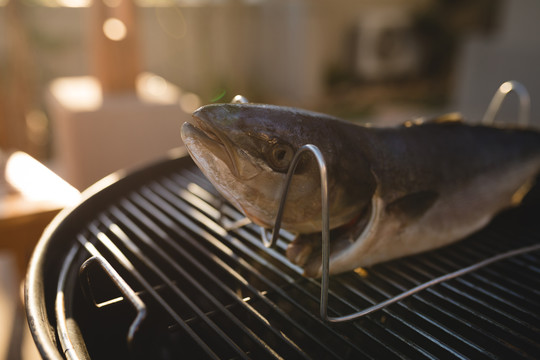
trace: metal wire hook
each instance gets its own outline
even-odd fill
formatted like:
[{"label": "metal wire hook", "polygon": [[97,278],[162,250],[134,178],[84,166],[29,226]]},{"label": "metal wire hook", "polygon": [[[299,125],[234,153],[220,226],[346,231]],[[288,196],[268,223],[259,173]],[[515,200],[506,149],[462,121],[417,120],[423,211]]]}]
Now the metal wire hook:
[{"label": "metal wire hook", "polygon": [[[323,321],[336,323],[355,320],[406,298],[432,286],[469,273],[501,260],[529,252],[540,250],[540,244],[512,250],[483,260],[466,267],[433,279],[412,288],[386,300],[359,311],[347,315],[332,317],[328,316],[329,278],[329,234],[328,179],[327,169],[324,157],[319,148],[312,144],[306,144],[299,148],[290,163],[284,183],[273,229],[269,239],[267,229],[261,227],[261,239],[265,247],[270,248],[275,247],[278,239],[287,197],[291,182],[302,154],[309,151],[314,155],[319,167],[321,188],[322,246],[322,266],[320,304],[320,315]],[[518,123],[522,125],[528,125],[530,116],[530,97],[525,87],[517,81],[507,81],[500,86],[493,97],[481,123],[492,125],[503,101],[509,92],[515,91],[519,98],[520,103]],[[359,237],[364,237],[369,235],[377,225],[378,218],[381,208],[375,195],[372,201],[371,217],[368,224]],[[230,103],[248,103],[247,98],[237,94]],[[228,225],[228,228],[238,228],[249,222],[242,219]]]},{"label": "metal wire hook", "polygon": [[[322,153],[315,145],[309,144],[303,146],[297,151],[290,164],[285,181],[274,226],[270,241],[265,229],[262,227],[262,241],[266,247],[275,247],[281,224],[287,196],[291,181],[302,153],[309,151],[314,155],[318,163],[320,172],[322,215],[322,268],[320,302],[320,316],[324,321],[336,323],[350,321],[357,319],[402,300],[432,286],[461,276],[502,260],[525,253],[540,250],[540,244],[512,250],[491,257],[450,273],[441,276],[416,286],[393,297],[364,309],[351,314],[333,317],[328,316],[329,278],[329,221],[327,167]],[[379,214],[381,210],[381,205],[378,196],[373,196],[370,220],[360,236],[364,237],[369,235],[377,225]]]},{"label": "metal wire hook", "polygon": [[249,103],[249,100],[245,97],[241,95],[235,95],[231,101],[231,103],[243,103],[241,104]]},{"label": "metal wire hook", "polygon": [[93,255],[81,265],[79,275],[83,292],[87,298],[91,300],[96,307],[100,307],[104,304],[97,303],[90,286],[88,270],[91,265],[97,265],[108,275],[110,279],[123,295],[132,305],[135,309],[137,314],[129,328],[127,336],[127,343],[130,348],[133,346],[133,342],[135,335],[146,316],[147,312],[146,306],[144,303],[135,292],[116,271],[112,266],[95,248],[90,242],[83,242],[82,245]]},{"label": "metal wire hook", "polygon": [[540,244],[536,244],[534,245],[528,246],[512,250],[496,255],[475,263],[471,265],[430,280],[401,293],[386,300],[352,314],[341,316],[324,318],[330,322],[341,322],[354,320],[381,309],[415,294],[432,286],[464,275],[480,269],[481,268],[505,259],[526,253],[540,250]]},{"label": "metal wire hook", "polygon": [[513,91],[517,94],[520,103],[519,112],[518,123],[525,126],[529,124],[530,120],[530,96],[525,86],[516,81],[507,81],[500,85],[500,86],[495,93],[490,103],[482,120],[482,124],[488,125],[492,125],[496,116],[500,109],[501,105],[507,94]]},{"label": "metal wire hook", "polygon": [[[289,189],[292,178],[300,159],[300,157],[304,152],[309,151],[313,153],[318,163],[320,171],[321,187],[322,220],[322,230],[323,234],[329,232],[328,203],[328,185],[326,165],[322,153],[315,145],[308,144],[299,148],[295,154],[290,164],[283,187],[278,210],[275,221],[270,240],[269,241],[266,229],[261,228],[261,236],[263,244],[269,248],[275,247],[279,235],[279,231],[281,227],[282,218]],[[324,241],[324,234],[323,236],[323,243]]]},{"label": "metal wire hook", "polygon": [[261,228],[262,241],[266,247],[274,247],[277,242],[278,235],[280,229],[287,196],[291,181],[302,154],[308,151],[314,155],[319,167],[320,175],[321,192],[322,240],[322,271],[321,284],[320,307],[320,313],[323,320],[328,321],[333,321],[327,315],[329,287],[329,230],[328,185],[327,169],[325,160],[319,148],[311,144],[306,144],[298,149],[289,166],[281,197],[274,227],[272,233],[271,240],[268,240],[266,229]]}]

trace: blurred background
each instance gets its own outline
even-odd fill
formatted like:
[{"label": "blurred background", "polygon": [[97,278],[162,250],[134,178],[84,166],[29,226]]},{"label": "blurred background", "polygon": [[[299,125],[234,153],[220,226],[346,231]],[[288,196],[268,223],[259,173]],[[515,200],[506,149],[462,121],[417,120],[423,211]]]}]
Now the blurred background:
[{"label": "blurred background", "polygon": [[[0,170],[6,174],[0,182],[0,265],[23,276],[28,258],[42,229],[59,210],[78,201],[78,193],[114,170],[144,165],[165,155],[170,149],[181,146],[180,126],[195,108],[205,103],[228,102],[238,93],[255,102],[295,106],[335,115],[352,121],[371,122],[383,126],[400,123],[417,116],[431,116],[450,111],[460,111],[469,122],[479,122],[500,83],[516,79],[528,88],[532,101],[531,115],[533,127],[538,125],[540,93],[540,2],[534,0],[123,0],[0,0]],[[0,331],[0,357],[16,358],[20,355],[13,340],[13,326],[20,328],[17,282],[9,279],[10,270],[5,270],[0,281],[0,318],[13,317]],[[27,156],[18,179],[39,196],[32,198],[7,175],[15,150]],[[499,121],[517,122],[518,97],[509,96],[498,117]],[[6,254],[16,252],[14,260]]]},{"label": "blurred background", "polygon": [[[385,123],[403,122],[410,117],[458,110],[473,122],[480,119],[498,85],[507,80],[518,80],[528,88],[533,100],[540,97],[540,75],[536,67],[540,59],[539,24],[540,6],[536,0],[383,0],[176,0],[36,0],[0,0],[0,148],[24,150],[39,160],[52,161],[67,180],[81,190],[111,171],[153,158],[167,147],[180,144],[179,129],[182,119],[201,104],[230,101],[235,94],[243,94],[251,101],[303,107],[355,120]],[[504,118],[516,116],[516,105],[509,99]],[[102,157],[113,152],[118,152],[110,160]],[[533,105],[533,118],[538,114]],[[93,158],[102,159],[95,165]]]}]

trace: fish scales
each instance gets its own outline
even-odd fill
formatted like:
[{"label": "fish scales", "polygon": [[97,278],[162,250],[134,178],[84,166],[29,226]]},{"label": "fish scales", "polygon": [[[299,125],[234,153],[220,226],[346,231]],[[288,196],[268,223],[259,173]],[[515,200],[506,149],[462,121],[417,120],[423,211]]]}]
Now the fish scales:
[{"label": "fish scales", "polygon": [[381,185],[391,189],[385,193],[391,192],[396,197],[400,190],[406,193],[435,187],[446,187],[458,189],[470,180],[483,173],[506,172],[517,164],[538,158],[540,137],[538,132],[471,125],[460,123],[428,123],[407,128],[373,129],[364,140],[366,144],[362,149],[368,158],[373,170],[381,179]]},{"label": "fish scales", "polygon": [[[540,171],[540,133],[532,129],[471,125],[458,121],[429,121],[421,124],[382,128],[361,126],[326,115],[294,108],[252,104],[212,104],[198,109],[190,122],[183,125],[182,136],[190,155],[209,179],[226,198],[256,224],[272,228],[288,166],[298,148],[306,144],[314,144],[321,150],[328,168],[330,225],[331,229],[330,270],[333,274],[442,246],[461,239],[486,225],[493,216],[505,208],[518,204]],[[287,256],[293,262],[303,267],[306,276],[321,276],[321,203],[318,165],[311,155],[305,154],[293,178],[283,217],[282,227],[298,234],[287,250]]]}]

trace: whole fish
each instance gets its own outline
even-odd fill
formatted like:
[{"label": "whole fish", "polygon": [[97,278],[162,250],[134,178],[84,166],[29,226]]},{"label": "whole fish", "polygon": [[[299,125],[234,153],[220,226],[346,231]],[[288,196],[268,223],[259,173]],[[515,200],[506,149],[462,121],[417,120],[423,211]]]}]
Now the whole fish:
[{"label": "whole fish", "polygon": [[[328,172],[330,239],[330,273],[334,274],[439,247],[463,238],[484,226],[501,210],[520,203],[540,171],[540,132],[524,128],[469,125],[450,115],[418,124],[412,121],[396,127],[375,127],[363,126],[322,114],[294,108],[254,104],[214,104],[201,107],[195,111],[191,120],[182,126],[182,138],[192,158],[221,194],[255,223],[266,228],[272,228],[289,164],[298,148],[305,144],[317,145],[324,157]],[[287,250],[287,258],[304,268],[304,276],[321,277],[321,201],[319,167],[313,155],[304,153],[292,180],[282,220],[282,228],[298,234]]]}]

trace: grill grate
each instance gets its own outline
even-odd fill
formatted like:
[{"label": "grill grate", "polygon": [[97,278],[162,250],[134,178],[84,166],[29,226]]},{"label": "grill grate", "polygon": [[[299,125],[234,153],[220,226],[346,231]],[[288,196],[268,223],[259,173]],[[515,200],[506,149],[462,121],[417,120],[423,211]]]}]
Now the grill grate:
[{"label": "grill grate", "polygon": [[[323,359],[358,358],[535,358],[540,352],[540,257],[538,251],[499,262],[462,277],[439,284],[351,323],[325,324],[319,316],[320,281],[301,277],[301,269],[287,261],[284,251],[292,236],[284,231],[275,249],[266,249],[260,240],[258,227],[251,225],[228,232],[220,225],[222,216],[233,222],[243,216],[222,200],[215,190],[195,167],[187,166],[152,180],[118,199],[94,217],[76,236],[80,244],[92,244],[100,256],[115,269],[147,306],[148,313],[135,333],[131,349],[135,355],[155,350],[165,358],[188,354],[198,358],[318,358]],[[509,249],[537,243],[540,238],[540,230],[535,222],[533,203],[502,215],[486,229],[457,244],[425,254],[377,265],[362,272],[352,272],[332,277],[328,310],[330,317],[354,312],[387,299],[426,281]],[[104,272],[88,269],[92,296],[104,305],[96,309],[83,301],[76,306],[82,334],[91,356],[99,356],[110,334],[108,327],[127,329],[135,317],[131,305],[120,296],[116,287],[106,285]],[[90,254],[82,245],[69,268],[75,271]],[[86,334],[84,324],[103,321],[101,333]],[[112,325],[111,316],[118,316],[118,325]],[[122,334],[125,343],[126,330]]]}]

